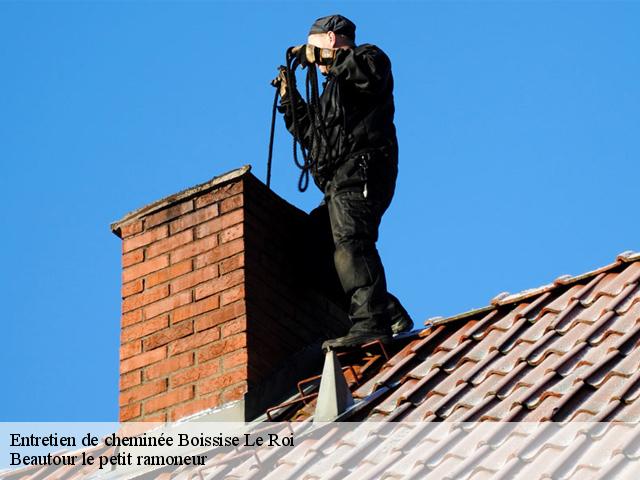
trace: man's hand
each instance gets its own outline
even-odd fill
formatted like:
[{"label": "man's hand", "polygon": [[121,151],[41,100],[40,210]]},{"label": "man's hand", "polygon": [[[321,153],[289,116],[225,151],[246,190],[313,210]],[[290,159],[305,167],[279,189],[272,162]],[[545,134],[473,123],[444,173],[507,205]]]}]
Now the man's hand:
[{"label": "man's hand", "polygon": [[304,45],[300,45],[292,49],[292,53],[298,60],[303,67],[311,64],[326,65],[331,65],[335,58],[335,49],[317,47],[310,44],[306,44]]},{"label": "man's hand", "polygon": [[280,65],[278,76],[271,81],[271,83],[274,87],[279,88],[279,94],[282,99],[286,95],[288,86],[287,82],[286,73],[286,67]]}]

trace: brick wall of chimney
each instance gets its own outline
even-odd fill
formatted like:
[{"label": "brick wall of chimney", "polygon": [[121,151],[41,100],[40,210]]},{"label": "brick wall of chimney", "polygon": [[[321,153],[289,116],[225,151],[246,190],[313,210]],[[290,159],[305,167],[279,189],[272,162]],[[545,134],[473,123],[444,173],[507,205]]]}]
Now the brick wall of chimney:
[{"label": "brick wall of chimney", "polygon": [[261,397],[277,398],[280,392],[263,395],[271,377],[284,367],[291,356],[324,337],[343,331],[346,326],[344,313],[308,278],[313,274],[305,269],[304,255],[306,214],[282,200],[248,172],[230,181],[176,194],[157,205],[126,217],[113,228],[122,239],[122,302],[120,364],[120,421],[170,421],[254,395],[247,420],[266,407],[260,402]]}]

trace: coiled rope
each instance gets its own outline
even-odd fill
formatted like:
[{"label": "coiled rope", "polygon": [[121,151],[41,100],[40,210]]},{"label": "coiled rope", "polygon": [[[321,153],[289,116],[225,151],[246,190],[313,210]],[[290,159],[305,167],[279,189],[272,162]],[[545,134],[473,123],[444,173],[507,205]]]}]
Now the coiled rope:
[{"label": "coiled rope", "polygon": [[[328,148],[329,144],[324,121],[320,106],[317,70],[314,65],[308,65],[305,83],[306,109],[311,128],[308,133],[307,148],[302,142],[304,137],[297,114],[298,107],[301,99],[297,93],[296,86],[295,70],[299,65],[296,55],[292,53],[293,46],[286,51],[286,63],[284,67],[288,93],[290,100],[288,107],[291,116],[293,129],[293,157],[295,165],[301,170],[298,182],[298,190],[303,193],[309,186],[309,175],[312,170],[317,168],[317,158],[320,152],[316,151],[310,151],[319,138],[322,147]],[[267,186],[270,188],[276,115],[279,83],[271,83],[277,88],[273,103],[267,169]],[[298,156],[298,144],[302,155],[302,162]]]}]

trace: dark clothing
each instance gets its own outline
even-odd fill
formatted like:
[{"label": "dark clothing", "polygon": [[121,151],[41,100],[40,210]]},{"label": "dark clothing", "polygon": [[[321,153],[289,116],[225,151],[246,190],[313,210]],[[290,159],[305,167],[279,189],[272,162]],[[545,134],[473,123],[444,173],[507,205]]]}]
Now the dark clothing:
[{"label": "dark clothing", "polygon": [[[378,229],[383,215],[390,204],[394,192],[397,169],[395,159],[384,158],[380,152],[372,152],[357,159],[365,162],[386,167],[374,175],[368,174],[369,192],[364,197],[361,183],[352,187],[345,187],[340,183],[347,175],[329,181],[325,193],[325,199],[334,245],[334,262],[337,274],[345,293],[350,300],[349,317],[354,324],[352,331],[377,331],[389,334],[391,323],[387,309],[390,299],[387,294],[386,278],[383,266],[375,244],[378,238]],[[382,173],[386,174],[386,178],[380,178]]]},{"label": "dark clothing", "polygon": [[311,224],[309,239],[312,243],[314,254],[312,260],[314,271],[320,272],[319,276],[326,281],[325,287],[333,285],[336,275],[342,288],[342,293],[328,291],[333,300],[345,307],[354,326],[352,331],[376,331],[387,333],[389,324],[404,318],[410,322],[410,317],[397,298],[387,292],[386,281],[382,264],[375,245],[377,239],[380,220],[391,200],[395,183],[395,169],[390,169],[390,182],[386,184],[387,190],[376,188],[365,198],[360,191],[348,189],[335,191],[330,182],[323,203],[309,213]]},{"label": "dark clothing", "polygon": [[351,21],[341,15],[332,15],[318,18],[310,28],[309,35],[320,33],[334,32],[337,35],[343,35],[351,39],[352,42],[355,42],[356,25]]},{"label": "dark clothing", "polygon": [[[324,192],[328,181],[332,179],[340,186],[340,178],[334,178],[335,171],[360,152],[383,149],[397,161],[397,142],[394,122],[393,80],[390,61],[384,52],[374,45],[364,44],[352,49],[339,49],[336,53],[336,58],[328,73],[320,99],[320,108],[326,134],[326,142],[319,133],[322,126],[316,125],[309,117],[305,103],[295,89],[293,93],[297,98],[296,119],[301,133],[297,138],[304,147],[309,149],[312,160],[317,163],[312,172],[316,185]],[[291,134],[296,135],[291,114],[289,93],[281,101],[280,111],[284,113],[285,123]]]},{"label": "dark clothing", "polygon": [[378,47],[366,44],[352,49],[338,49],[334,63],[330,69],[319,100],[327,141],[318,133],[322,127],[309,118],[306,106],[295,88],[282,99],[280,108],[289,131],[296,136],[292,122],[290,95],[296,95],[296,119],[300,128],[299,142],[309,150],[316,167],[312,171],[315,183],[324,192],[324,203],[309,214],[311,218],[321,229],[330,230],[333,242],[332,248],[335,270],[348,300],[348,310],[353,326],[350,332],[372,332],[391,333],[391,318],[397,316],[399,311],[406,313],[394,296],[388,294],[384,269],[375,245],[381,220],[393,197],[397,174],[398,150],[394,123],[393,80],[389,59]]}]

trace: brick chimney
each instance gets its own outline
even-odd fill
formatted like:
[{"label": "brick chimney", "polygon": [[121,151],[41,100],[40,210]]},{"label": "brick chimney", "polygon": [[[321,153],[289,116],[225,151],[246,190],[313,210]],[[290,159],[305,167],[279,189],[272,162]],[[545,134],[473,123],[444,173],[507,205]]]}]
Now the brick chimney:
[{"label": "brick chimney", "polygon": [[250,420],[293,393],[296,381],[309,374],[321,360],[319,345],[322,339],[343,333],[347,326],[345,312],[333,302],[325,285],[334,281],[326,276],[319,281],[310,261],[308,216],[276,195],[250,173],[250,167],[246,166],[170,196],[130,213],[110,227],[122,240],[122,301],[120,367],[120,421],[172,421],[203,411],[225,411],[224,420]]}]

